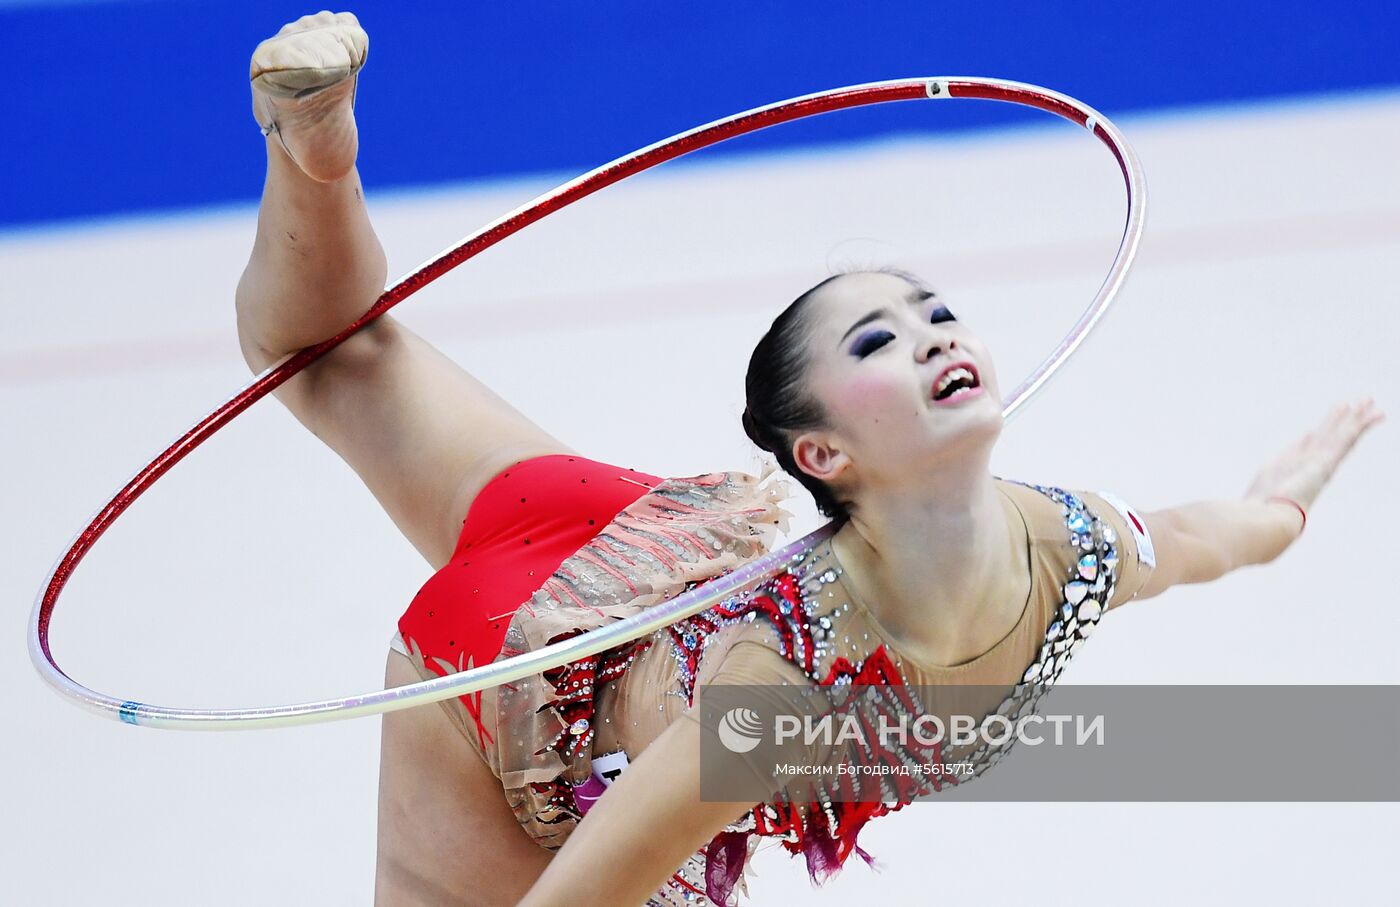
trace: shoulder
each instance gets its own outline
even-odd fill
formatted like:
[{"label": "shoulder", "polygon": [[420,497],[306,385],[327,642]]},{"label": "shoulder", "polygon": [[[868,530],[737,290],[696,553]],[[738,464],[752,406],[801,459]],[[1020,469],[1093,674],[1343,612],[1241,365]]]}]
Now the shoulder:
[{"label": "shoulder", "polygon": [[1097,511],[1080,492],[1061,487],[1014,480],[998,479],[998,486],[1013,503],[1024,522],[1026,530],[1034,546],[1042,551],[1072,553],[1076,535],[1090,530]]},{"label": "shoulder", "polygon": [[1102,568],[1112,573],[1115,589],[1107,607],[1111,609],[1133,598],[1142,588],[1156,563],[1156,553],[1147,517],[1115,492],[1100,487],[1072,488],[1011,480],[1000,480],[1000,487],[1018,503],[1033,539],[1048,556],[1055,558],[1057,551],[1070,561],[1084,562],[1086,570],[1091,568],[1084,558],[1091,553],[1095,559],[1094,570]]},{"label": "shoulder", "polygon": [[1071,536],[1092,530],[1094,521],[1100,521],[1113,530],[1112,535],[1124,536],[1150,561],[1152,556],[1150,532],[1143,514],[1114,492],[1098,488],[1071,488],[998,478],[998,487],[1014,501],[1027,522],[1033,537],[1065,540],[1065,530],[1069,531]]},{"label": "shoulder", "polygon": [[1045,487],[1022,481],[997,477],[995,481],[996,487],[1013,505],[1026,524],[1027,529],[1034,540],[1052,534],[1058,534],[1061,523],[1059,519],[1059,508],[1053,499],[1040,490]]}]

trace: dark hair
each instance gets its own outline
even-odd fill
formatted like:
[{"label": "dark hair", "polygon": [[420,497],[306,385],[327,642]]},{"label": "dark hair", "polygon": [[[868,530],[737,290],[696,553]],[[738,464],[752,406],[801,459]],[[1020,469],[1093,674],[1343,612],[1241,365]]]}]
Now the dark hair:
[{"label": "dark hair", "polygon": [[806,343],[809,333],[808,303],[817,292],[837,278],[854,273],[885,273],[894,275],[924,289],[926,285],[913,274],[891,267],[868,267],[842,272],[827,278],[802,294],[777,316],[752,353],[745,381],[747,402],[742,421],[746,434],[759,447],[773,454],[782,468],[801,483],[812,495],[820,512],[839,524],[850,518],[849,502],[840,500],[828,485],[798,468],[792,455],[791,440],[796,433],[825,426],[826,415],[819,401],[806,391],[805,381],[807,366]]},{"label": "dark hair", "polygon": [[838,523],[850,519],[848,506],[837,498],[826,484],[798,468],[792,455],[791,440],[794,433],[824,426],[826,418],[820,403],[805,391],[804,382],[807,367],[806,342],[809,331],[806,304],[816,292],[841,275],[837,274],[824,280],[802,294],[777,316],[752,353],[745,380],[747,404],[741,420],[746,434],[759,447],[773,454],[784,471],[799,481],[812,495],[820,512]]}]

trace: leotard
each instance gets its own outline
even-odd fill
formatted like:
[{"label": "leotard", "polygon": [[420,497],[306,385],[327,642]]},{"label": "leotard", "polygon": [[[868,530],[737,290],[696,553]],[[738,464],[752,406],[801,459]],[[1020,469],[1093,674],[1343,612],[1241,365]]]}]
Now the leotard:
[{"label": "leotard", "polygon": [[[921,665],[898,650],[874,616],[845,586],[842,567],[828,542],[814,546],[776,578],[670,628],[583,661],[518,682],[441,703],[502,784],[505,796],[523,827],[547,849],[561,847],[584,812],[574,787],[599,777],[593,761],[609,766],[604,783],[675,720],[699,720],[695,691],[706,683],[781,684],[881,683],[985,685],[1025,691],[1058,676],[1106,610],[1134,597],[1153,568],[1151,541],[1139,517],[1116,496],[996,479],[1011,529],[1008,544],[1025,546],[1030,566],[1030,593],[1012,630],[979,657],[955,666]],[[453,559],[424,586],[400,621],[396,643],[425,679],[516,654],[636,612],[763,554],[784,522],[779,487],[737,472],[667,480],[577,457],[553,456],[518,463],[489,483],[474,503]],[[808,822],[808,810],[760,805],[690,859],[651,903],[689,904],[706,894],[722,904],[741,878],[748,856],[762,838],[778,838],[790,852],[804,854],[815,880],[842,867],[865,821],[896,808],[877,803],[828,804],[826,820]],[[979,774],[1001,757],[984,749],[971,754]],[[722,854],[724,871],[706,878],[706,863]]]},{"label": "leotard", "polygon": [[[424,584],[401,617],[391,645],[408,655],[408,640],[419,648],[428,667],[439,676],[492,663],[498,656],[511,619],[520,606],[562,562],[604,529],[612,518],[662,480],[658,477],[580,457],[562,454],[536,457],[512,465],[493,478],[474,498],[450,561]],[[462,697],[475,723],[478,745],[484,732],[469,697]]]}]

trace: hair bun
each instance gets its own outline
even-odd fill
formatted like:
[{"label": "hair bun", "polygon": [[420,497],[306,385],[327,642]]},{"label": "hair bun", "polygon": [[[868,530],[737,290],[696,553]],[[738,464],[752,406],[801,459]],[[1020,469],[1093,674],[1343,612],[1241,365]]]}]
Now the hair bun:
[{"label": "hair bun", "polygon": [[750,409],[746,406],[741,417],[741,421],[746,434],[753,443],[765,451],[772,453],[773,449],[765,439],[759,426]]}]

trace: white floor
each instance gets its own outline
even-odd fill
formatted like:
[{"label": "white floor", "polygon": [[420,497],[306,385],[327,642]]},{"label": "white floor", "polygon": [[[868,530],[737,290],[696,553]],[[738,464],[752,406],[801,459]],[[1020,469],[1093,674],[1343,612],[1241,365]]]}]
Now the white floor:
[{"label": "white floor", "polygon": [[[1000,475],[1117,492],[1143,509],[1241,493],[1258,467],[1341,400],[1370,392],[1392,416],[1361,443],[1314,509],[1306,537],[1277,562],[1120,611],[1077,661],[1071,683],[1399,683],[1400,602],[1388,577],[1397,477],[1400,343],[1400,93],[1124,120],[1146,167],[1153,201],[1141,260],[1117,309],[1038,400],[1007,427],[994,468]],[[90,516],[140,466],[249,379],[236,345],[231,294],[252,239],[253,209],[0,235],[0,414],[4,499],[0,684],[10,711],[0,759],[0,902],[20,904],[367,904],[373,876],[378,719],[262,733],[180,735],[106,723],[60,701],[39,682],[22,650],[29,608],[48,568]],[[682,474],[757,465],[738,423],[747,353],[774,313],[839,263],[898,263],[924,273],[991,344],[1006,388],[1033,366],[1097,289],[1121,230],[1121,185],[1110,157],[1082,132],[1057,123],[1042,128],[667,167],[591,199],[489,252],[395,312],[580,451],[654,472]],[[82,683],[135,700],[185,706],[247,706],[350,694],[380,686],[388,633],[429,570],[347,468],[273,400],[264,400],[161,481],[102,541],[71,582],[52,629],[58,659]],[[1343,903],[1392,891],[1399,808],[1392,804],[924,804],[871,824],[862,842],[887,868],[874,875],[857,860],[829,887],[808,893],[801,866],[776,853],[761,861],[754,903],[849,904],[849,899],[996,904]],[[396,274],[554,182],[553,178],[419,193],[368,193]],[[816,525],[805,505],[796,532]]]}]

